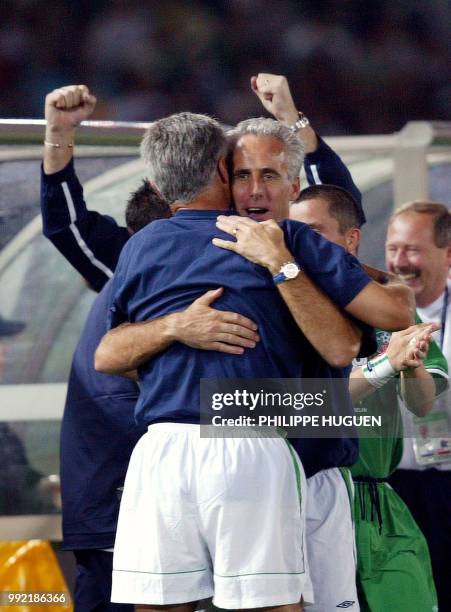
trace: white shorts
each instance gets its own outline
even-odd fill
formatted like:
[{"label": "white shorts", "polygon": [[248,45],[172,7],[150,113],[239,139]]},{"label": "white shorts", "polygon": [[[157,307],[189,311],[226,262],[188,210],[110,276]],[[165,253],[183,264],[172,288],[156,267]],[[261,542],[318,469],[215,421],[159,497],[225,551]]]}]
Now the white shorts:
[{"label": "white shorts", "polygon": [[333,610],[347,609],[353,612],[359,611],[356,583],[356,563],[355,536],[351,502],[353,495],[353,483],[348,469],[331,468],[318,473],[307,480],[308,492],[306,522],[306,534],[308,558],[315,603],[308,608],[309,612],[329,612]]},{"label": "white shorts", "polygon": [[275,606],[311,600],[311,594],[304,535],[306,485],[303,470],[294,451],[283,438],[200,438],[198,425],[162,423],[152,425],[136,446],[130,461],[122,497],[114,552],[112,602],[166,605],[198,601],[213,596],[216,607],[232,609]]}]

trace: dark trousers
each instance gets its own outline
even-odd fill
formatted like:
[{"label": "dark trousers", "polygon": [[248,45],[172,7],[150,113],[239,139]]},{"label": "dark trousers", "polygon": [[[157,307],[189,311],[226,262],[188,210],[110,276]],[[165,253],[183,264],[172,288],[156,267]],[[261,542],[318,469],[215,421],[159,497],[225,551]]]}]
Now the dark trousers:
[{"label": "dark trousers", "polygon": [[74,612],[134,612],[134,606],[130,604],[119,604],[110,602],[112,579],[112,566],[113,554],[102,550],[92,549],[94,550],[79,550],[73,551],[77,562],[77,574],[74,593]]},{"label": "dark trousers", "polygon": [[451,542],[451,471],[441,471],[433,468],[422,471],[416,470],[396,470],[389,481],[395,490],[406,503],[420,528],[424,534],[429,546],[434,579],[438,597],[439,610],[445,612],[451,611],[451,583],[450,576]]}]

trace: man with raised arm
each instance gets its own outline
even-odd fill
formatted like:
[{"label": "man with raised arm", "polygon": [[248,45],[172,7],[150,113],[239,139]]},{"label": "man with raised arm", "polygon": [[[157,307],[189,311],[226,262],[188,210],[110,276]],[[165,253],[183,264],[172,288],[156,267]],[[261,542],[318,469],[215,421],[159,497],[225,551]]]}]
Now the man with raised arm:
[{"label": "man with raised arm", "polygon": [[[229,204],[228,179],[220,148],[214,155],[211,140],[206,141],[198,122],[213,128],[211,120],[183,114],[158,121],[150,127],[143,143],[143,153],[150,177],[167,199],[176,203],[177,212],[172,220],[162,221],[144,230],[131,239],[124,250],[114,279],[112,313],[113,324],[132,321],[110,333],[99,362],[123,358],[128,368],[131,345],[124,352],[119,339],[133,336],[135,348],[137,335],[142,332],[143,338],[155,317],[168,316],[192,300],[196,293],[219,284],[224,287],[224,295],[218,302],[218,307],[230,307],[244,314],[251,313],[259,327],[260,342],[242,357],[191,350],[177,343],[167,346],[152,359],[142,354],[137,356],[142,390],[136,413],[138,422],[150,424],[150,431],[138,444],[131,461],[126,481],[115,548],[115,568],[113,580],[113,599],[123,601],[133,589],[133,601],[159,605],[175,603],[173,588],[186,593],[178,601],[195,601],[195,596],[212,594],[208,569],[181,582],[170,581],[171,572],[185,572],[210,566],[209,555],[214,559],[215,601],[221,607],[255,607],[253,579],[242,575],[276,571],[277,556],[266,566],[266,551],[275,527],[280,537],[277,514],[259,538],[254,537],[267,502],[254,505],[252,491],[261,487],[253,485],[249,488],[245,506],[234,506],[244,525],[251,524],[244,518],[249,507],[254,514],[252,531],[243,534],[235,517],[236,528],[224,535],[225,521],[232,517],[227,490],[218,496],[211,473],[217,470],[213,457],[199,498],[209,500],[195,526],[183,519],[184,505],[175,513],[169,506],[162,514],[162,490],[165,500],[180,499],[180,480],[170,476],[173,472],[170,449],[174,448],[176,460],[189,468],[178,473],[195,487],[191,466],[202,472],[196,452],[209,457],[210,441],[199,439],[198,429],[191,430],[199,421],[199,378],[297,377],[304,370],[329,373],[324,362],[302,335],[286,336],[294,321],[284,314],[285,307],[278,292],[285,297],[305,282],[292,255],[293,275],[280,279],[275,272],[290,252],[282,242],[287,241],[297,260],[339,304],[355,312],[372,301],[373,285],[352,258],[341,249],[323,240],[305,226],[286,223],[278,254],[273,249],[267,271],[212,245],[217,213],[212,207],[226,211]],[[165,537],[167,526],[159,520],[158,532],[152,532],[154,512],[161,516],[172,516],[177,527],[178,553],[173,552]],[[284,589],[271,579],[267,585],[272,593],[258,602],[260,606],[276,605],[275,591],[281,605]],[[187,566],[183,552],[188,532],[190,541],[198,542],[191,553],[191,561]],[[278,125],[279,131],[299,153],[300,145],[286,127]],[[254,481],[264,469],[253,473],[253,457],[260,463],[259,452],[246,450]],[[264,499],[276,504],[270,478],[263,487]],[[161,461],[167,462],[166,486],[160,481]],[[245,558],[254,559],[252,572],[242,564]],[[253,554],[249,537],[260,546],[258,555]],[[230,213],[224,216],[238,224],[242,219]],[[154,565],[159,567],[159,577],[149,573]],[[216,515],[215,503],[220,503],[222,511]],[[228,477],[233,489],[236,475]],[[164,558],[156,551],[155,538]],[[216,449],[215,456],[222,456],[224,451]],[[145,594],[143,590],[144,581],[149,587]],[[207,542],[207,560],[203,551]],[[209,525],[216,535],[211,538]],[[223,555],[225,543],[229,554]]]},{"label": "man with raised arm", "polygon": [[[45,106],[46,130],[45,134],[43,164],[41,179],[41,204],[44,233],[95,291],[99,291],[114,271],[120,253],[129,236],[126,228],[118,225],[112,218],[87,209],[83,196],[83,189],[75,173],[74,162],[77,128],[81,122],[90,118],[95,108],[96,100],[85,85],[69,85],[52,91],[46,97]],[[298,132],[306,151],[304,166],[309,185],[320,182],[338,184],[349,190],[360,203],[360,193],[353,183],[349,172],[340,159],[308,125]],[[279,104],[281,114],[293,123],[299,118],[290,105],[291,95],[286,96],[286,88],[281,92],[282,98]]]},{"label": "man with raised arm", "polygon": [[[342,605],[357,611],[358,607],[355,577],[354,542],[352,522],[352,511],[347,489],[349,474],[337,468],[353,465],[359,455],[356,440],[344,439],[295,440],[294,444],[303,462],[312,495],[308,504],[306,530],[312,578],[316,600],[312,610],[320,612]],[[239,212],[249,214],[261,224],[245,219],[232,226],[230,220],[220,217],[217,224],[220,229],[236,235],[236,242],[215,241],[216,245],[235,251],[257,263],[266,263],[274,245],[280,238],[280,231],[274,221],[289,217],[289,200],[294,201],[299,193],[289,183],[295,179],[281,166],[277,149],[271,141],[271,123],[263,120],[249,120],[241,123],[230,134],[234,139],[232,191],[236,207]],[[314,146],[316,137],[304,120],[290,124],[298,116],[285,77],[262,74],[252,80],[252,86],[267,110],[298,134],[307,130],[310,146]],[[400,285],[379,287],[379,295],[373,298],[369,310],[381,308],[379,321],[371,320],[372,325],[393,328],[392,316],[400,314],[404,317],[399,328],[407,327],[411,321],[409,296]],[[319,330],[313,323],[318,320],[314,315],[302,329],[320,352],[324,349],[331,351],[338,338],[329,332],[334,326],[323,325]],[[340,546],[329,546],[331,533],[341,533]],[[302,310],[305,296],[300,291],[291,298]],[[348,376],[349,370],[333,370],[330,375],[338,378]],[[341,186],[348,187],[350,178],[344,172]],[[361,206],[356,204],[359,223],[363,221]],[[319,376],[315,371],[310,376]]]},{"label": "man with raised arm", "polygon": [[[84,85],[77,86],[73,85],[57,89],[47,95],[45,104],[46,128],[43,167],[41,179],[41,203],[44,233],[68,260],[82,275],[91,287],[98,292],[114,271],[120,252],[130,235],[126,228],[118,226],[112,218],[87,209],[83,197],[83,190],[75,174],[73,156],[76,127],[84,120],[90,117],[95,107],[96,99]],[[336,154],[307,127],[300,135],[308,152],[305,159],[305,169],[310,180],[330,179],[334,177],[361,197],[353,182],[348,171]],[[240,352],[251,338],[249,329],[244,326],[239,318],[211,309],[203,320],[205,324],[204,336],[209,348],[213,345],[220,350]],[[327,359],[334,363],[346,363],[352,359],[358,350],[359,333],[330,306],[325,316],[334,317],[337,338],[344,332],[349,340],[347,345],[339,340],[338,345],[327,346]],[[196,343],[199,335],[191,336],[189,326],[182,332],[187,340]],[[315,290],[315,299],[324,301],[323,296]],[[209,305],[219,293],[205,299]],[[173,337],[177,330],[170,330]],[[197,343],[201,349],[203,344]]]},{"label": "man with raised arm", "polygon": [[[251,172],[256,188],[248,197],[240,198],[241,191],[235,186],[240,180],[233,178],[233,191],[236,204],[252,214],[281,219],[287,216],[289,200],[296,197],[299,187],[296,170],[292,168],[292,154],[293,140],[288,129],[270,120],[252,120],[246,123],[257,133],[248,133],[263,145],[275,146],[275,154],[270,150],[259,151],[257,147],[254,156],[257,160],[252,169],[239,167],[241,182],[246,183]],[[155,348],[150,332],[152,321],[146,334],[145,327],[129,326],[126,334],[124,329],[112,332],[105,338],[97,354],[99,368],[111,372],[134,368],[150,358]],[[308,276],[303,274],[294,281],[280,284],[281,292],[292,313],[311,342],[318,348],[320,342],[326,359],[331,356],[326,353],[335,347],[340,351],[338,342],[341,336],[327,335],[328,323],[327,317],[322,324],[320,309],[311,306],[317,304],[310,299],[300,283],[308,281]],[[280,230],[276,224],[260,224],[244,219],[221,220],[230,226],[230,233],[235,234],[240,245],[249,238],[251,243],[248,252],[274,274],[280,264],[292,257],[284,245]],[[354,463],[356,456],[356,445],[350,441],[338,441],[322,440],[303,445],[303,458],[311,476],[325,469]],[[346,601],[356,602],[353,563],[353,540],[347,491],[340,474],[335,472],[329,485],[332,489],[337,485],[343,514],[338,513],[338,521],[343,522],[342,518],[348,516],[349,535],[342,550],[344,558],[349,558],[349,563],[334,564],[344,571],[343,591],[347,594],[339,601],[334,599],[336,605]],[[396,309],[396,301],[387,300],[388,292],[374,285],[379,298],[380,311],[375,306],[375,293],[366,304],[367,312],[359,314],[364,318],[376,314],[389,325],[407,325],[410,320],[407,309]],[[341,355],[343,361],[335,365],[344,365],[350,362],[348,348]],[[170,340],[170,333],[163,330],[162,334],[166,341],[159,348],[165,348]],[[322,575],[321,566],[316,573],[318,581]],[[311,370],[311,376],[321,376],[320,372]],[[344,373],[336,371],[332,375],[342,377]],[[234,173],[238,171],[234,156]],[[245,160],[254,163],[248,154]],[[396,321],[390,320],[392,316],[401,318]],[[323,453],[317,447],[322,445]]]},{"label": "man with raised arm", "polygon": [[225,166],[226,139],[218,124],[209,118],[185,113],[155,122],[144,137],[143,149],[151,177],[167,199],[177,203],[178,210],[172,220],[149,227],[132,238],[123,251],[113,284],[112,317],[116,323],[126,320],[146,322],[149,318],[168,315],[192,302],[198,293],[219,285],[226,289],[217,306],[253,314],[259,324],[269,324],[257,346],[244,357],[196,350],[176,343],[140,367],[141,394],[136,414],[138,421],[151,426],[132,455],[124,490],[114,554],[113,600],[193,610],[198,600],[214,595],[216,605],[233,609],[281,606],[296,611],[302,598],[311,600],[303,540],[303,506],[299,507],[296,474],[289,449],[282,438],[199,438],[199,378],[278,376],[301,367],[299,346],[289,338],[292,333],[302,339],[291,319],[278,313],[283,304],[269,274],[260,274],[244,259],[229,256],[210,245],[215,231],[216,209],[227,211],[230,201],[228,178]]},{"label": "man with raised arm", "polygon": [[[118,509],[115,487],[122,482],[131,449],[137,438],[131,433],[132,421],[129,412],[136,400],[136,389],[131,382],[96,375],[89,364],[92,360],[90,351],[103,327],[100,321],[106,293],[101,297],[90,317],[74,358],[62,431],[62,471],[64,544],[67,549],[74,550],[77,558],[78,574],[75,595],[76,605],[88,611],[101,604],[112,610],[122,610],[122,604],[109,604],[109,586],[108,569],[111,565],[112,552],[99,548],[112,549]],[[148,210],[149,186],[143,185],[127,206],[128,228],[119,227],[111,218],[86,210],[81,187],[74,173],[72,157],[75,126],[92,112],[96,99],[83,87],[68,87],[51,93],[46,100],[47,127],[43,173],[42,196],[44,232],[95,289],[99,289],[114,269],[121,249],[130,236],[130,229],[147,222],[146,215],[157,216],[158,211]],[[238,314],[210,308],[211,303],[222,294],[221,288],[208,292],[171,320],[171,339],[199,348],[241,354],[245,348],[253,347],[258,339],[253,322]],[[110,444],[105,445],[104,435],[111,442],[112,436],[123,437],[121,454],[114,452],[114,458],[109,456]],[[343,352],[338,358],[350,359],[353,355],[346,356],[358,342],[358,336],[353,336],[343,343]],[[327,320],[335,320],[338,334],[341,322],[335,306]],[[93,427],[101,413],[106,429]],[[99,466],[109,463],[108,471],[101,477]],[[108,398],[109,409],[101,403]],[[344,321],[346,331],[352,327]],[[83,486],[76,486],[74,482],[84,482]],[[136,428],[138,438],[143,430]],[[103,584],[100,590],[95,584]]]},{"label": "man with raised arm", "polygon": [[[298,279],[305,284],[303,290],[298,291],[297,298],[301,295],[304,299],[304,303],[298,299],[295,301],[298,307],[298,316],[303,316],[303,321],[304,327],[310,334],[315,329],[319,329],[321,337],[325,338],[323,331],[324,327],[321,323],[319,308],[314,306],[314,312],[308,315],[308,307],[317,304],[312,298],[312,294],[307,294],[304,288],[309,278]],[[351,342],[346,342],[342,343],[340,348],[339,342],[329,342],[323,343],[324,356],[335,365],[343,365],[349,361],[355,353],[351,354],[355,349],[356,341]],[[173,331],[169,330],[164,337],[164,341],[161,347],[167,346],[167,342],[172,342],[175,340]],[[339,341],[341,337],[338,327],[332,324],[330,318],[326,315],[325,319],[337,332],[334,336],[334,341]],[[323,143],[323,147],[339,168],[340,160]],[[344,169],[343,176],[343,180],[349,180],[349,173]],[[58,151],[56,147],[52,154],[56,155]],[[319,162],[316,171],[322,167]],[[136,348],[135,338],[133,337],[133,343]],[[320,296],[316,295],[314,299],[318,300]],[[316,322],[314,326],[310,325],[312,321]],[[310,338],[315,344],[315,337]],[[306,132],[308,135],[310,127]],[[327,313],[322,312],[323,316]],[[285,289],[282,293],[286,293]],[[345,328],[345,332],[349,331]],[[299,308],[302,305],[305,307]]]}]

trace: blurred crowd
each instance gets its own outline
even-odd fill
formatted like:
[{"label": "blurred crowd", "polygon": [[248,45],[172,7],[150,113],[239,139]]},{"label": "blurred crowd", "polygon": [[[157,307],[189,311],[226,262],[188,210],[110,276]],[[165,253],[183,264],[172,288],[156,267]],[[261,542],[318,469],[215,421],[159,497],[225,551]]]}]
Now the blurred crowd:
[{"label": "blurred crowd", "polygon": [[292,86],[294,99],[302,100],[304,113],[314,115],[316,126],[322,134],[385,133],[400,129],[407,121],[417,119],[446,119],[451,102],[450,67],[447,25],[450,21],[450,5],[442,0],[371,0],[217,0],[95,0],[3,0],[0,33],[0,83],[3,94],[0,103],[0,117],[42,117],[42,99],[49,90],[67,83],[86,83],[101,99],[95,117],[119,120],[149,120],[173,112],[187,110],[210,113],[230,125],[248,116],[261,114],[260,104],[249,88],[249,75],[264,72],[285,74]]}]

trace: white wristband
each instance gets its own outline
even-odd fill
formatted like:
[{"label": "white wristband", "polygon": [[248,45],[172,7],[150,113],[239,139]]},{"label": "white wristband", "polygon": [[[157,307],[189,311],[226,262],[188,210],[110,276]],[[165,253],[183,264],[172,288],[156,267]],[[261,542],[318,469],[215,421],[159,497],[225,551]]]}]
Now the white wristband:
[{"label": "white wristband", "polygon": [[376,388],[380,388],[386,384],[390,379],[397,375],[397,371],[392,366],[386,354],[382,353],[369,360],[363,368],[363,374],[367,381]]}]

